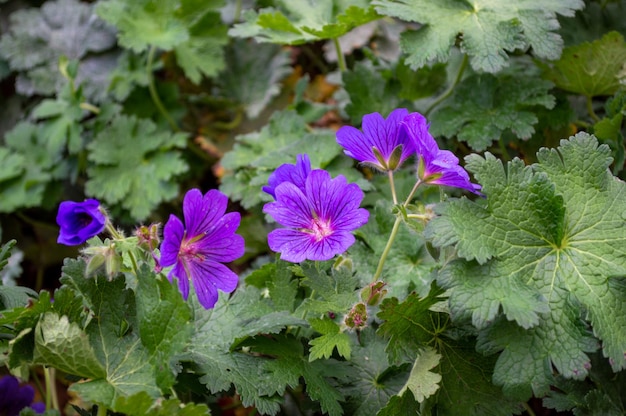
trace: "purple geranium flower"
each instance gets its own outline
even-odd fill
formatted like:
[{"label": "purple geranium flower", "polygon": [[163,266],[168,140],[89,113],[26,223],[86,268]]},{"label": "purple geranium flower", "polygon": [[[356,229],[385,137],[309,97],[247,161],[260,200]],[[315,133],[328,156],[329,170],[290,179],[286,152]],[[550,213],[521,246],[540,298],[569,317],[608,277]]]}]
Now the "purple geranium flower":
[{"label": "purple geranium flower", "polygon": [[429,126],[424,116],[418,113],[412,113],[405,117],[402,123],[408,135],[413,142],[418,158],[418,178],[426,183],[460,188],[465,189],[477,194],[482,195],[479,191],[481,186],[470,182],[469,176],[465,169],[459,165],[459,160],[453,153],[447,150],[440,150],[435,140],[430,134],[428,130]]},{"label": "purple geranium flower", "polygon": [[275,198],[275,188],[283,182],[290,182],[304,191],[306,178],[307,178],[311,171],[311,163],[307,154],[301,154],[297,156],[297,161],[295,165],[291,164],[283,164],[276,169],[270,176],[268,180],[268,186],[265,186],[261,189]]},{"label": "purple geranium flower", "polygon": [[32,386],[28,385],[20,386],[17,378],[10,376],[5,376],[0,381],[0,415],[11,416],[17,416],[23,408],[29,408],[29,407],[39,414],[45,412],[45,406],[42,402],[33,403],[34,395],[34,390]]},{"label": "purple geranium flower", "polygon": [[276,201],[266,204],[263,210],[270,215],[285,228],[276,229],[268,235],[268,242],[271,249],[281,253],[281,259],[292,262],[300,262],[306,259],[324,261],[344,252],[354,243],[355,239],[351,232],[365,224],[368,219],[369,211],[358,207],[364,195],[357,184],[348,184],[345,178],[341,175],[331,180],[330,173],[316,168],[306,178],[304,190],[290,182],[283,182],[275,188]]},{"label": "purple geranium flower", "polygon": [[401,127],[401,122],[408,113],[407,109],[396,109],[385,119],[378,113],[373,113],[363,116],[362,123],[362,132],[351,126],[343,126],[336,133],[337,141],[344,149],[345,154],[367,165],[383,171],[395,170],[409,157],[413,154],[415,150],[413,141],[408,138],[405,131]]},{"label": "purple geranium flower", "polygon": [[185,300],[189,297],[189,281],[192,281],[200,304],[207,309],[213,308],[218,298],[218,289],[229,294],[235,289],[238,283],[238,276],[221,263],[231,262],[244,254],[244,238],[235,234],[240,222],[240,214],[236,212],[226,213],[228,198],[218,190],[211,190],[204,195],[197,189],[192,189],[185,195],[183,203],[184,225],[179,218],[171,214],[164,228],[164,237],[160,249],[161,253],[160,266],[164,267],[175,265],[168,275],[171,282],[175,276],[178,280],[179,288]]},{"label": "purple geranium flower", "polygon": [[63,201],[59,206],[56,220],[60,228],[60,232],[57,242],[66,245],[78,245],[83,243],[90,238],[98,234],[104,229],[106,222],[106,217],[100,207],[100,203],[94,199],[88,199],[83,202]]}]

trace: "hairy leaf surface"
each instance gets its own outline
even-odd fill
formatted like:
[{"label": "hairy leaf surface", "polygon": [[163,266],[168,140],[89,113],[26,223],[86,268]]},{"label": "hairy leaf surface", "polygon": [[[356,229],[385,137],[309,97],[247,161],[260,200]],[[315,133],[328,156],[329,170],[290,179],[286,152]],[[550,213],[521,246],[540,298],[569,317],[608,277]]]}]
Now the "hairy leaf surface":
[{"label": "hairy leaf surface", "polygon": [[451,263],[442,270],[439,282],[450,289],[450,308],[455,319],[471,318],[474,325],[480,329],[480,348],[488,353],[500,352],[494,373],[494,381],[520,397],[545,394],[553,380],[552,366],[566,378],[585,378],[590,366],[588,353],[595,350],[601,341],[603,353],[615,371],[626,368],[626,334],[621,328],[626,327],[625,303],[626,289],[622,276],[626,274],[624,207],[626,203],[626,185],[609,173],[610,149],[605,145],[599,146],[595,138],[584,132],[563,141],[558,149],[541,149],[538,154],[539,163],[527,167],[517,158],[505,167],[491,155],[469,157],[467,166],[482,184],[486,199],[473,202],[466,199],[453,200],[440,206],[441,216],[432,221],[426,231],[437,247],[454,245],[461,259]]},{"label": "hairy leaf surface", "polygon": [[513,2],[505,0],[442,0],[435,2],[427,0],[375,0],[373,3],[379,13],[422,24],[418,30],[404,33],[401,39],[401,48],[408,54],[407,61],[413,69],[419,68],[434,61],[439,62],[448,62],[451,49],[459,38],[461,50],[469,55],[472,67],[478,71],[494,73],[499,71],[508,64],[507,52],[530,48],[536,56],[548,59],[555,59],[559,57],[563,43],[561,38],[555,31],[559,26],[556,15],[573,16],[574,12],[585,5],[582,0],[560,0],[547,3],[541,0],[521,0]]}]

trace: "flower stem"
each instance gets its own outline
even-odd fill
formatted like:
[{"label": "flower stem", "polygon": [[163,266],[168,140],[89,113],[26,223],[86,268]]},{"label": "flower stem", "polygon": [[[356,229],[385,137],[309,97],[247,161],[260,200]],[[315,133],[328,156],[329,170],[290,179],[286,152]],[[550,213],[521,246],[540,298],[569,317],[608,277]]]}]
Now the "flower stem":
[{"label": "flower stem", "polygon": [[600,120],[599,118],[593,109],[593,104],[592,97],[587,95],[586,100],[586,106],[588,113],[594,122],[595,123],[596,123]]},{"label": "flower stem", "polygon": [[409,194],[403,205],[405,207],[410,203],[414,195],[418,188],[423,182],[422,182],[419,178]]},{"label": "flower stem", "polygon": [[45,381],[46,389],[46,409],[52,409],[59,410],[59,406],[58,399],[56,391],[55,378],[55,369],[44,366],[43,369]]},{"label": "flower stem", "polygon": [[433,102],[431,104],[424,113],[426,117],[431,111],[452,94],[455,88],[461,80],[463,74],[468,64],[468,55],[464,55],[463,60],[459,68],[459,70],[455,79],[448,89]]},{"label": "flower stem", "polygon": [[[125,238],[123,234],[119,232],[107,218],[105,225],[105,228],[110,235],[111,235],[114,240],[122,240]],[[127,251],[134,271],[136,276],[138,273],[138,267],[137,262],[134,255],[133,255],[132,251]]]},{"label": "flower stem", "polygon": [[393,201],[394,205],[398,205],[396,191],[394,182],[393,171],[389,170],[388,169],[388,174],[389,180],[392,196]]},{"label": "flower stem", "polygon": [[164,106],[157,92],[152,71],[152,66],[156,49],[154,45],[150,49],[148,55],[146,67],[148,79],[148,86],[151,98],[152,98],[153,102],[159,111],[167,121],[170,125],[174,131],[180,131],[179,127],[175,121],[167,111]]},{"label": "flower stem", "polygon": [[339,41],[337,37],[336,37],[332,39],[336,50],[338,62],[338,65],[341,72],[345,72],[347,69],[345,58],[342,52],[341,47]]},{"label": "flower stem", "polygon": [[234,15],[233,22],[234,23],[238,22],[240,20],[242,8],[242,0],[237,0],[236,2]]},{"label": "flower stem", "polygon": [[98,407],[97,416],[106,416],[107,412],[107,407],[101,404],[98,404]]},{"label": "flower stem", "polygon": [[[387,243],[379,261],[377,268],[372,281],[374,283],[379,279],[382,273],[383,267],[390,250],[399,230],[400,224],[402,221],[402,215],[397,215],[391,232]],[[419,178],[411,191],[409,195],[403,204],[403,207],[406,207],[410,202],[417,189],[423,182]],[[396,203],[394,198],[394,203]]]},{"label": "flower stem", "polygon": [[535,414],[531,407],[527,404],[529,403],[524,403],[522,404],[524,408],[528,414],[530,416],[535,416]]},{"label": "flower stem", "polygon": [[378,266],[373,278],[372,282],[375,283],[380,277],[382,273],[383,267],[387,257],[398,232],[402,219],[400,215],[398,215],[394,223],[390,236],[379,261]]}]

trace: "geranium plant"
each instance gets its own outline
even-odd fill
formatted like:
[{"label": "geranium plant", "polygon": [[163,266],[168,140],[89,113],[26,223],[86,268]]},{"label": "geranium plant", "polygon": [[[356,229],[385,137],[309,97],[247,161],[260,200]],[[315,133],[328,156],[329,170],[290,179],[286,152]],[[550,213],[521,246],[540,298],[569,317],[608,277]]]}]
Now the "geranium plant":
[{"label": "geranium plant", "polygon": [[0,0],[0,89],[0,224],[2,228],[0,314],[3,377],[0,381],[0,413],[60,415],[405,415],[626,414],[626,250],[624,162],[626,83],[625,1],[525,1],[335,0],[253,1],[50,0],[39,2]]}]

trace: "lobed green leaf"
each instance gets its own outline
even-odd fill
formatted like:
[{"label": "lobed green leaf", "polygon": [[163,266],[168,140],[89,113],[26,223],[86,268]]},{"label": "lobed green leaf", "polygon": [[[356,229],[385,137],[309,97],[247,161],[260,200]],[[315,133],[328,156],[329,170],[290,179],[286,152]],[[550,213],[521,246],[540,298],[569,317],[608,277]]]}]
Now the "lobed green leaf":
[{"label": "lobed green leaf", "polygon": [[536,56],[548,59],[557,59],[560,55],[563,41],[555,31],[559,26],[556,15],[573,16],[574,12],[585,5],[582,0],[563,0],[547,3],[540,0],[522,0],[513,3],[505,0],[477,0],[467,1],[445,0],[434,2],[426,0],[376,0],[372,3],[380,14],[418,23],[422,25],[418,30],[405,32],[401,39],[401,49],[408,54],[407,62],[415,70],[433,62],[447,62],[450,56],[450,51],[458,39],[461,50],[469,55],[471,66],[478,71],[496,73],[508,65],[508,53],[521,49],[531,48]]}]

